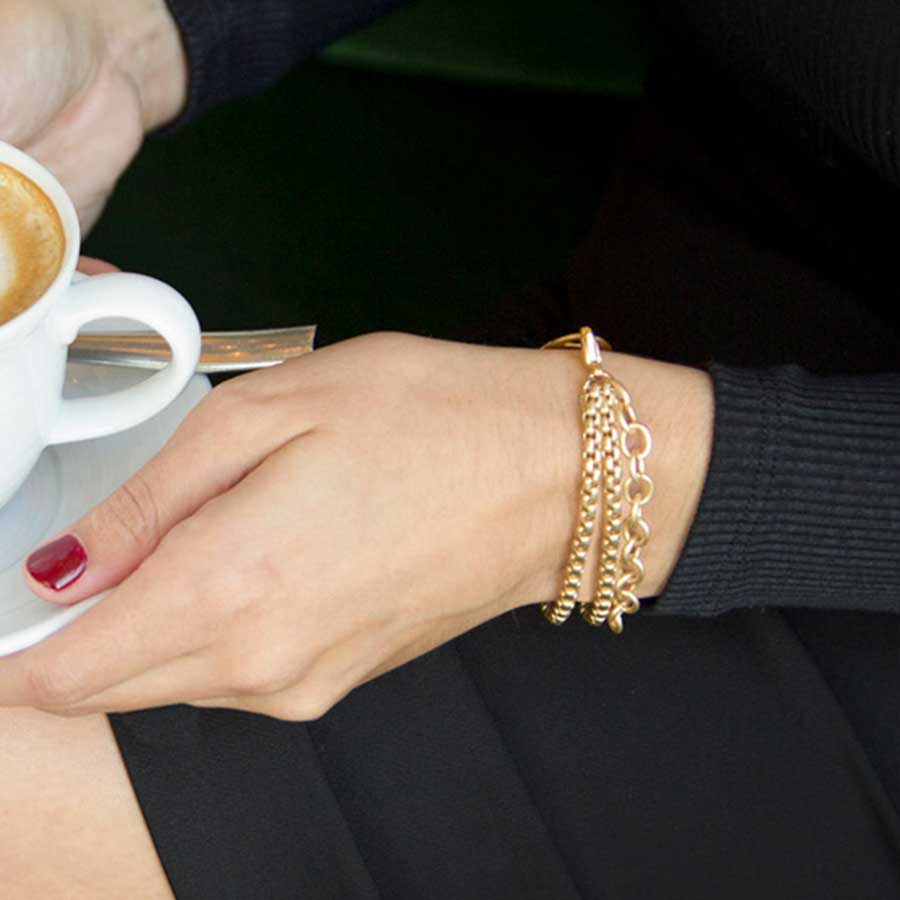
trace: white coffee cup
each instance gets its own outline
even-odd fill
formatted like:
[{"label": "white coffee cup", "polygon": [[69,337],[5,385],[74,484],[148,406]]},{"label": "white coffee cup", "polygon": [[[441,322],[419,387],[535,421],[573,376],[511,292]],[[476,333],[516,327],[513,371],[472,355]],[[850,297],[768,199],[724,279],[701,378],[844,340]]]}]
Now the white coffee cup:
[{"label": "white coffee cup", "polygon": [[[80,229],[74,205],[57,180],[45,168],[14,147],[0,142],[0,162],[20,172],[41,188],[54,205],[62,223],[65,239],[64,257],[58,275],[42,296],[22,313],[0,326],[0,508],[14,496],[47,446],[97,438],[131,428],[157,414],[179,395],[196,369],[200,351],[200,329],[189,303],[168,285],[144,276],[118,273],[82,278],[75,272],[80,250]],[[165,369],[140,384],[107,395],[71,400],[62,398],[68,348],[83,325],[105,317],[123,317],[138,321],[161,334],[171,346],[172,361]]]}]

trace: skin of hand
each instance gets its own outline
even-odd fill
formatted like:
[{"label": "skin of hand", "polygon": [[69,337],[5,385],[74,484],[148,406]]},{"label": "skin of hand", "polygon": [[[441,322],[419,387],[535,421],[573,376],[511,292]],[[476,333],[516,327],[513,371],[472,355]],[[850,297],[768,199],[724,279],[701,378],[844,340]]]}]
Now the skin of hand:
[{"label": "skin of hand", "polygon": [[175,118],[185,103],[188,77],[186,60],[178,31],[164,0],[0,0],[0,139],[17,146],[45,165],[57,176],[72,197],[85,232],[96,222],[117,180],[139,150],[144,134]]},{"label": "skin of hand", "polygon": [[[247,710],[287,720],[314,720],[355,687],[504,612],[556,596],[576,517],[581,463],[578,397],[585,373],[578,353],[483,347],[387,333],[364,336],[331,346],[280,367],[248,374],[220,385],[191,413],[162,452],[123,487],[69,529],[87,550],[87,567],[78,581],[56,593],[25,575],[33,592],[57,604],[72,604],[107,588],[115,590],[75,622],[34,648],[0,660],[0,706],[30,706],[65,716],[146,708],[179,702]],[[639,416],[654,433],[654,449],[647,463],[657,490],[645,513],[654,533],[644,552],[647,574],[640,593],[646,597],[660,592],[682,549],[701,494],[712,438],[713,403],[710,379],[699,370],[608,352],[605,364],[632,392]]]}]

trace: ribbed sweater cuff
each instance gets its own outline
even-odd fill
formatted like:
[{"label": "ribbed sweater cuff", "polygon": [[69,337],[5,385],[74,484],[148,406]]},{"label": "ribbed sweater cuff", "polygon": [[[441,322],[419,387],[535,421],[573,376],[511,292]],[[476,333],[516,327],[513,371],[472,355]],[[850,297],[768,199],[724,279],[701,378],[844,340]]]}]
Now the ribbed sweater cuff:
[{"label": "ribbed sweater cuff", "polygon": [[173,130],[197,118],[204,109],[216,102],[218,93],[210,87],[217,81],[215,76],[221,65],[216,58],[216,50],[223,56],[225,37],[222,18],[214,0],[166,0],[181,34],[189,64],[189,88],[186,106],[177,120],[166,127],[166,131]]},{"label": "ribbed sweater cuff", "polygon": [[208,108],[227,100],[260,92],[283,76],[292,66],[312,56],[330,43],[360,28],[401,4],[400,0],[236,0],[166,0],[180,30],[189,62],[190,80],[187,104],[182,114],[167,130],[175,128],[195,119]]},{"label": "ribbed sweater cuff", "polygon": [[716,409],[712,460],[696,517],[681,558],[654,610],[659,613],[707,616],[738,608],[768,606],[900,611],[900,374],[819,378],[793,365],[753,371],[714,365],[709,366],[715,387]]}]

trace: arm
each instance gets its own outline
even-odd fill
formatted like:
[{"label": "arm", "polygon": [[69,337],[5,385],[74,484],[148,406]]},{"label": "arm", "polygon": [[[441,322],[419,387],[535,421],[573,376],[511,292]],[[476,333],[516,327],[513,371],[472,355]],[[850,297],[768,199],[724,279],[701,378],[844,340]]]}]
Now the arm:
[{"label": "arm", "polygon": [[[661,614],[709,616],[744,607],[789,607],[900,612],[897,585],[900,581],[900,374],[819,378],[794,365],[755,370],[711,365],[711,378],[700,370],[619,353],[607,353],[607,366],[632,392],[639,416],[654,434],[654,450],[647,464],[657,489],[645,513],[654,533],[643,554],[647,573],[638,591],[640,598],[660,597],[644,611]],[[569,548],[560,540],[576,517],[577,446],[555,450],[568,467],[558,482],[559,493],[573,501],[554,527],[557,543],[550,558],[564,559]],[[559,362],[559,402],[578,391],[579,363],[573,354],[568,363]],[[559,416],[556,430],[573,438],[576,429]],[[545,596],[554,596],[558,583],[548,579],[541,588]]]},{"label": "arm", "polygon": [[183,105],[186,91],[186,66],[177,30],[162,0],[0,0],[0,139],[15,144],[50,168],[70,193],[86,229],[97,219],[115,182],[138,151],[146,131],[175,116]]},{"label": "arm", "polygon": [[246,0],[228,0],[214,4],[192,0],[167,0],[181,33],[191,72],[188,100],[179,123],[192,119],[211,106],[226,100],[258,92],[274,82],[298,62],[312,56],[331,42],[362,27],[401,4],[402,0]]},{"label": "arm", "polygon": [[[715,440],[708,480],[684,552],[655,610],[705,615],[745,606],[806,606],[897,611],[900,507],[900,374],[819,379],[795,367],[749,370],[712,366],[716,392]],[[802,140],[798,166],[777,170],[789,190],[809,172],[809,181],[796,186],[798,196],[809,189],[820,202],[807,203],[817,223],[797,217],[822,243],[817,256],[854,284],[877,284],[877,298],[885,298],[877,267],[890,258],[890,245],[867,241],[876,229],[861,230],[856,222],[875,216],[869,200],[892,203],[890,188],[883,183],[863,192],[859,177],[847,179],[855,206],[838,200],[834,179],[818,179],[808,158],[830,159],[834,146],[896,183],[900,177],[897,131],[899,11],[897,5],[880,1],[856,5],[843,0],[810,3],[680,0],[655,5],[673,47],[671,63],[703,74],[691,82],[697,92],[682,104],[696,116],[693,127],[714,148],[719,132],[737,136],[721,150],[726,167],[747,136],[765,129],[757,156],[768,159],[764,141],[773,140],[779,148]],[[791,194],[782,206],[776,198],[763,229],[803,204]],[[731,116],[709,116],[726,102]]]},{"label": "arm", "polygon": [[900,56],[900,6],[891,0],[826,0],[800,3],[777,0],[681,0],[663,3],[651,0],[669,38],[685,42],[686,53],[701,53],[737,83],[745,98],[766,114],[779,109],[786,130],[810,144],[831,145],[834,141],[895,185],[900,185]]},{"label": "arm", "polygon": [[[585,373],[575,353],[478,347],[397,335],[372,335],[333,345],[296,362],[236,379],[215,390],[188,418],[163,451],[118,492],[70,528],[69,537],[32,554],[24,574],[35,593],[54,603],[71,604],[111,587],[113,593],[67,628],[24,653],[0,661],[0,705],[28,705],[68,714],[145,708],[179,702],[244,709],[287,719],[315,719],[356,686],[404,663],[501,613],[553,597],[558,587],[575,517],[580,459],[577,395]],[[642,421],[654,431],[652,472],[659,494],[646,512],[657,536],[645,549],[646,593],[654,594],[681,574],[668,575],[681,554],[702,486],[712,419],[710,379],[700,370],[610,352],[605,365],[629,388]],[[743,442],[738,458],[754,460],[759,443],[733,426],[728,398],[718,412],[723,434]],[[712,549],[702,564],[707,575],[733,577],[731,552]],[[713,472],[697,519],[724,494]],[[767,523],[762,513],[736,539],[742,551]],[[766,601],[792,603],[791,582]],[[57,580],[70,560],[78,565],[76,578]],[[790,419],[799,418],[803,403],[789,401]],[[870,585],[863,584],[856,607],[866,606]],[[851,391],[838,385],[833,397],[844,403]],[[865,552],[843,561],[851,571]],[[737,602],[757,601],[752,588]]]},{"label": "arm", "polygon": [[900,401],[900,374],[818,378],[795,366],[750,370],[712,366],[717,401],[714,446],[705,488],[683,552],[656,609],[660,612],[710,615],[741,607],[781,606],[900,612]]},{"label": "arm", "polygon": [[227,0],[213,3],[196,0],[172,0],[171,10],[164,0],[0,0],[0,139],[15,144],[42,162],[59,178],[72,197],[85,230],[99,217],[113,186],[139,150],[145,134],[171,123],[188,121],[213,103],[263,89],[296,62],[394,5],[392,0],[318,0],[314,2]]}]

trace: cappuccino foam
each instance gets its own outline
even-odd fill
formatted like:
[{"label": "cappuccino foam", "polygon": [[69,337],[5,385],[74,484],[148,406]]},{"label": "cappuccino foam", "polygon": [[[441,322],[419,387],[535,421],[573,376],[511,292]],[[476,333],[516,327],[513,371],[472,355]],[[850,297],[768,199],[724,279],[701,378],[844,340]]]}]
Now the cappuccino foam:
[{"label": "cappuccino foam", "polygon": [[65,241],[63,226],[55,207],[45,193],[29,178],[4,163],[0,163],[0,326],[9,321],[24,311],[43,296],[59,273],[64,255]]}]

